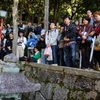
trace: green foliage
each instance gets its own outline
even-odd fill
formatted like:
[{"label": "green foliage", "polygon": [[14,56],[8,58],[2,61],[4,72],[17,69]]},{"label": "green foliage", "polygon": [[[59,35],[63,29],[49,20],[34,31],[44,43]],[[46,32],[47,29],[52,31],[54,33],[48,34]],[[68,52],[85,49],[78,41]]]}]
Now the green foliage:
[{"label": "green foliage", "polygon": [[[49,0],[50,2],[50,13],[49,17],[50,21],[56,21],[54,22],[61,21],[63,15],[68,14],[70,15],[73,20],[77,19],[81,16],[85,16],[83,15],[87,13],[85,12],[89,9],[94,12],[98,10],[100,10],[100,0]],[[26,11],[27,13],[27,21],[31,20],[29,21],[31,21],[32,17],[37,16],[39,20],[43,19],[44,15],[44,6],[45,0],[19,0],[19,2],[18,13],[21,19],[22,15],[22,11]],[[13,0],[0,0],[0,9],[2,9],[8,11],[8,13],[11,13],[12,11],[13,4]]]}]

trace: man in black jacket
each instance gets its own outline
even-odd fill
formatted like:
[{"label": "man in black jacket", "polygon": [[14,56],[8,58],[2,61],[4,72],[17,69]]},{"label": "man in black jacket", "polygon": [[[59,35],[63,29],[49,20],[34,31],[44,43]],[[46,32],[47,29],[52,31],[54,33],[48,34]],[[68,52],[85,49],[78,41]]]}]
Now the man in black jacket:
[{"label": "man in black jacket", "polygon": [[64,42],[65,42],[64,45],[64,59],[66,66],[71,67],[75,67],[75,64],[76,60],[75,62],[76,58],[76,28],[74,24],[72,24],[69,16],[64,16],[63,20],[65,25],[64,28],[63,32]]}]

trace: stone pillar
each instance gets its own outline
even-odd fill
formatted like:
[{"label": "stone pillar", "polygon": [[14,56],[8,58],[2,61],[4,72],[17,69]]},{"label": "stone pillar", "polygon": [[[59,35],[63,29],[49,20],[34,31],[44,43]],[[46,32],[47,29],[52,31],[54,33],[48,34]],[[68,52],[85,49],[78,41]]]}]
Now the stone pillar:
[{"label": "stone pillar", "polygon": [[49,0],[45,0],[45,10],[44,23],[44,28],[47,32],[48,31],[49,23],[48,25],[49,21]]}]

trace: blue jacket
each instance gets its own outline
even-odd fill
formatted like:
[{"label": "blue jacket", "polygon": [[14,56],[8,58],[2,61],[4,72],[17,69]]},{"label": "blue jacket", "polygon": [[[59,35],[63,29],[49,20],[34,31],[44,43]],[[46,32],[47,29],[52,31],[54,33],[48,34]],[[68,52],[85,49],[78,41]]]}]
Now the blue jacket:
[{"label": "blue jacket", "polygon": [[[35,48],[33,47],[36,45],[37,41],[38,37],[33,33],[31,35],[33,36],[30,38],[28,38],[27,45],[28,43],[28,47],[31,47],[29,46],[30,42],[36,44],[34,45],[32,45],[31,48]],[[31,34],[27,35],[30,36],[30,35]]]},{"label": "blue jacket", "polygon": [[42,27],[38,26],[37,26],[34,31],[36,35],[41,35],[41,33]]}]

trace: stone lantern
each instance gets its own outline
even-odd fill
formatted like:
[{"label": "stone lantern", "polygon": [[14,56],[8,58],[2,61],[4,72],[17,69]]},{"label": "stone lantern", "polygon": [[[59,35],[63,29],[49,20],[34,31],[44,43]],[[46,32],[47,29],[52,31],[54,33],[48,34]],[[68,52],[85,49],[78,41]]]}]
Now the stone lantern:
[{"label": "stone lantern", "polygon": [[0,16],[1,18],[5,18],[7,14],[7,11],[1,10],[0,11]]}]

